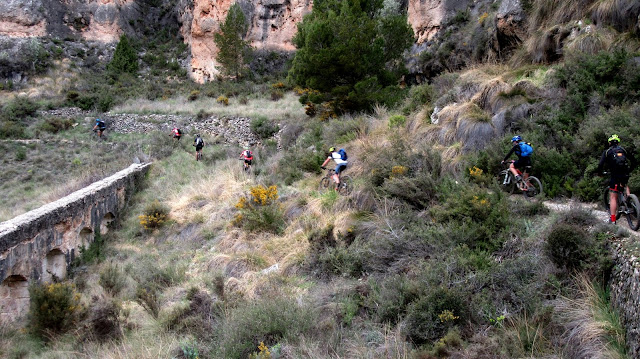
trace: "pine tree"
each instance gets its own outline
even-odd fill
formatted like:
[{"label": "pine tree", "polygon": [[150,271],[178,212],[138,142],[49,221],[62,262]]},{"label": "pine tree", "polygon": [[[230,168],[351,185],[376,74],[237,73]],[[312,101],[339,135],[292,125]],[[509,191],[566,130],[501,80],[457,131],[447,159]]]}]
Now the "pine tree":
[{"label": "pine tree", "polygon": [[136,51],[132,45],[131,45],[127,36],[123,34],[120,38],[120,40],[114,52],[113,58],[107,66],[107,70],[111,71],[117,74],[122,73],[128,73],[135,74],[138,70],[138,56]]},{"label": "pine tree", "polygon": [[224,22],[221,24],[219,33],[214,34],[214,41],[218,48],[218,53],[216,59],[222,66],[224,74],[235,77],[237,80],[240,76],[248,54],[249,46],[247,42],[243,39],[248,29],[248,25],[239,3],[234,3],[229,10]]},{"label": "pine tree", "polygon": [[[297,50],[289,75],[290,80],[300,86],[320,91],[323,95],[315,98],[334,103],[334,109],[338,112],[366,110],[376,103],[388,103],[397,96],[397,82],[406,71],[402,61],[402,53],[413,44],[413,32],[407,21],[406,16],[393,9],[386,9],[382,0],[319,0],[314,2],[312,13],[303,19],[293,40]],[[307,101],[301,96],[301,101]]]}]

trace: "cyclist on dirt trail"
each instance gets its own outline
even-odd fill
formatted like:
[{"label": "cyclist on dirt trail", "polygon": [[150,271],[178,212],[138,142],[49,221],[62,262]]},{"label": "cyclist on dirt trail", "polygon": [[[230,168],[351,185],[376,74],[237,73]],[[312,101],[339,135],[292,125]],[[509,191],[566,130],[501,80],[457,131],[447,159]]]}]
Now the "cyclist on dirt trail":
[{"label": "cyclist on dirt trail", "polygon": [[509,164],[509,169],[510,171],[516,179],[516,183],[519,183],[522,179],[521,175],[517,171],[516,169],[520,169],[521,171],[526,167],[531,165],[531,156],[532,150],[531,145],[527,143],[522,141],[522,137],[516,134],[511,140],[513,146],[512,148],[502,161],[501,164],[504,164],[514,152],[519,159]]},{"label": "cyclist on dirt trail", "polygon": [[196,155],[196,160],[198,160],[198,156],[201,152],[202,149],[205,145],[205,143],[203,139],[201,138],[199,134],[197,134],[194,140],[193,146],[197,147],[196,148],[196,150],[195,157]]},{"label": "cyclist on dirt trail", "polygon": [[98,133],[98,137],[101,138],[105,129],[106,129],[106,125],[104,121],[98,118],[97,117],[95,124],[93,128],[93,131]]},{"label": "cyclist on dirt trail", "polygon": [[325,170],[327,165],[329,161],[333,160],[336,164],[335,172],[333,176],[332,176],[334,180],[335,184],[335,190],[339,190],[340,180],[340,174],[346,169],[348,164],[346,152],[342,148],[337,152],[334,146],[329,149],[329,155],[320,167]]},{"label": "cyclist on dirt trail", "polygon": [[630,195],[630,189],[627,185],[631,171],[636,167],[636,161],[633,156],[620,146],[620,139],[618,135],[614,134],[608,138],[609,148],[604,151],[601,157],[595,173],[601,174],[606,164],[610,172],[610,179],[609,184],[610,192],[609,196],[610,202],[610,218],[609,223],[616,223],[616,217],[618,193],[621,187],[625,187],[625,193],[627,197]]},{"label": "cyclist on dirt trail", "polygon": [[172,137],[178,141],[180,140],[182,135],[182,131],[180,128],[176,127],[174,127],[171,132]]},{"label": "cyclist on dirt trail", "polygon": [[248,171],[252,165],[253,155],[252,151],[250,150],[248,146],[244,146],[244,150],[241,153],[240,159],[245,160],[243,161],[244,167],[244,171]]}]

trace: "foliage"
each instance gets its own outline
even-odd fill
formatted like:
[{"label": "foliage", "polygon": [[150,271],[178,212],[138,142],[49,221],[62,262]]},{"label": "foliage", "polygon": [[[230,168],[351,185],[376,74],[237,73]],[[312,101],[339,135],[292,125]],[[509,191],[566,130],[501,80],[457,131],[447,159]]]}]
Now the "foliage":
[{"label": "foliage", "polygon": [[100,227],[96,226],[94,233],[94,238],[87,249],[84,244],[79,248],[80,255],[74,259],[73,267],[77,267],[84,264],[90,264],[96,261],[98,262],[103,260],[105,257],[105,240],[100,232]]},{"label": "foliage", "polygon": [[394,115],[390,117],[389,116],[388,122],[389,120],[389,128],[392,129],[402,127],[406,124],[406,117],[402,115]]},{"label": "foliage", "polygon": [[271,137],[279,131],[279,126],[263,116],[261,116],[252,120],[250,124],[250,127],[253,133],[255,133],[258,137],[262,139],[266,139]]},{"label": "foliage", "polygon": [[229,101],[228,97],[221,95],[217,97],[216,102],[223,105],[228,106],[229,102]]},{"label": "foliage", "polygon": [[248,29],[248,25],[239,3],[234,3],[230,8],[224,21],[220,25],[220,32],[214,35],[214,42],[217,44],[218,52],[216,59],[222,65],[224,73],[237,79],[239,79],[245,65],[248,54],[249,46],[247,41],[243,39]]},{"label": "foliage", "polygon": [[240,212],[234,218],[233,223],[251,231],[264,231],[279,234],[283,231],[285,224],[285,219],[281,205],[277,202],[278,196],[278,190],[276,185],[266,187],[262,185],[251,187],[249,197],[241,197],[235,206]]},{"label": "foliage", "polygon": [[108,70],[115,75],[118,76],[122,73],[136,74],[138,70],[138,57],[136,49],[132,45],[128,37],[124,33],[120,38],[119,42],[115,49],[113,57],[111,61],[107,66],[107,70]]},{"label": "foliage", "polygon": [[140,224],[145,230],[152,230],[161,227],[168,219],[170,210],[168,206],[161,204],[158,200],[154,200],[154,201],[146,206],[143,214],[138,216]]},{"label": "foliage", "polygon": [[46,339],[52,334],[64,333],[72,328],[83,308],[80,302],[80,296],[75,290],[72,284],[68,283],[54,283],[50,284],[34,284],[29,288],[30,302],[30,306],[28,322],[29,328],[33,333]]},{"label": "foliage", "polygon": [[462,298],[461,294],[446,288],[437,288],[428,295],[418,298],[409,308],[407,316],[407,333],[413,342],[419,345],[432,342],[442,337],[449,329],[453,328],[462,322],[465,318],[467,309]]},{"label": "foliage", "polygon": [[266,346],[273,346],[282,340],[295,341],[298,337],[311,329],[316,318],[314,314],[305,306],[300,304],[295,300],[282,295],[273,297],[260,298],[233,309],[220,329],[222,335],[221,346],[224,353],[220,357],[231,358],[245,358],[254,352],[259,343],[263,342]]},{"label": "foliage", "polygon": [[402,53],[413,43],[413,34],[406,17],[395,12],[388,14],[381,13],[382,1],[373,0],[361,1],[348,1],[327,0],[314,4],[312,13],[305,17],[292,41],[298,49],[289,72],[289,78],[297,85],[319,91],[323,96],[315,99],[300,97],[301,103],[306,104],[308,99],[315,103],[332,100],[334,109],[337,113],[359,110],[369,110],[374,103],[394,103],[398,101],[396,83],[405,70],[401,60]]},{"label": "foliage", "polygon": [[118,295],[120,291],[124,288],[126,284],[126,280],[123,275],[123,274],[116,264],[113,264],[113,262],[109,262],[104,269],[100,272],[99,279],[99,284],[109,293],[114,296]]}]

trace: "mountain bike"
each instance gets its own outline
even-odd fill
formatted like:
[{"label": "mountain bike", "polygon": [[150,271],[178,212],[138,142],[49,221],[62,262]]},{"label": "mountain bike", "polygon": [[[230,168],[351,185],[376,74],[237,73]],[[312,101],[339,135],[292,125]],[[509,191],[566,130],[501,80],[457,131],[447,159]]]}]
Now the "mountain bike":
[{"label": "mountain bike", "polygon": [[[537,177],[529,175],[529,171],[531,170],[531,166],[526,166],[523,171],[516,169],[517,173],[521,176],[522,180],[517,182],[511,171],[507,168],[502,170],[497,177],[498,182],[501,188],[512,195],[516,190],[521,191],[525,198],[529,199],[537,196],[543,193],[543,187],[541,182]],[[507,165],[513,161],[504,163]]]},{"label": "mountain bike", "polygon": [[[632,230],[637,231],[640,227],[640,203],[637,196],[635,194],[631,194],[627,197],[625,193],[625,186],[621,186],[620,190],[617,191],[618,195],[618,206],[616,215],[616,219],[620,218],[622,214],[626,216],[628,225]],[[603,190],[603,203],[608,213],[610,210],[610,189],[608,183]]]},{"label": "mountain bike", "polygon": [[[346,175],[340,175],[340,183],[338,187],[338,193],[343,196],[350,195],[353,189],[352,180],[350,176]],[[328,169],[326,174],[320,181],[319,187],[319,191],[323,192],[329,189],[335,188],[335,183],[332,177],[335,173],[335,169]]]},{"label": "mountain bike", "polygon": [[239,160],[243,161],[243,171],[250,174],[251,173],[252,165],[253,164],[249,164],[245,162],[244,163],[244,158],[240,158]]},{"label": "mountain bike", "polygon": [[93,132],[91,137],[92,139],[92,141],[106,141],[107,139],[107,137],[105,133],[105,130],[102,130],[102,135],[99,134],[99,129],[93,129]]}]

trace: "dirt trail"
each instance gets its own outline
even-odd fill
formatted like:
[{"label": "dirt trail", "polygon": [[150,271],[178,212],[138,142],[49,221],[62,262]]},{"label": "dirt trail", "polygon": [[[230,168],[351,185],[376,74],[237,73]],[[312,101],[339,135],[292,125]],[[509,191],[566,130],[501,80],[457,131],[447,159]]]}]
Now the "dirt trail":
[{"label": "dirt trail", "polygon": [[[557,212],[565,212],[577,207],[589,211],[599,220],[605,223],[609,222],[609,212],[604,210],[603,205],[599,203],[588,203],[571,200],[559,201],[558,199],[553,201],[543,201],[544,205],[552,211]],[[626,217],[618,218],[617,225],[629,231],[634,237],[640,238],[640,232],[631,230],[628,226]]]}]

